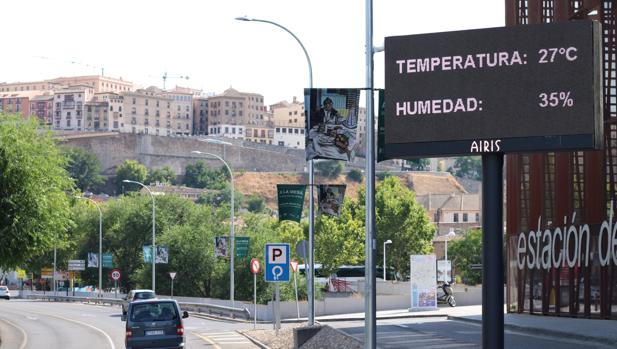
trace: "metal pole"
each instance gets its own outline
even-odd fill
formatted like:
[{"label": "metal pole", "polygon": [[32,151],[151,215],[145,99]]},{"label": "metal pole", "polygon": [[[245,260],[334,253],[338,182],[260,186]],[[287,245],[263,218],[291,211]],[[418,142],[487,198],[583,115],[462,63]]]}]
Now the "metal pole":
[{"label": "metal pole", "polygon": [[54,242],[54,253],[53,272],[53,293],[55,297],[56,295],[56,271],[57,253],[57,246],[56,248],[57,242],[57,233]]},{"label": "metal pole", "polygon": [[297,313],[297,319],[301,318],[300,317],[299,308],[298,291],[297,281],[296,272],[293,272],[294,276],[295,292],[296,303]]},{"label": "metal pole", "polygon": [[386,244],[384,241],[383,248],[383,281],[387,281],[386,274]]},{"label": "metal pole", "polygon": [[483,252],[482,325],[482,348],[504,348],[504,303],[503,252],[503,170],[504,154],[482,154],[483,179],[482,188]]},{"label": "metal pole", "polygon": [[257,315],[257,309],[256,294],[257,296],[256,287],[256,273],[253,273],[254,277],[254,329],[256,329]]},{"label": "metal pole", "polygon": [[280,327],[280,323],[281,319],[280,314],[280,287],[279,283],[275,283],[275,297],[276,313],[275,317],[276,319],[275,328],[276,332],[276,336],[278,336]]},{"label": "metal pole", "polygon": [[446,237],[445,242],[445,248],[444,265],[444,283],[447,279],[447,271],[448,269],[447,264],[448,258],[447,254],[448,248],[448,237]]},{"label": "metal pole", "polygon": [[[313,254],[314,248],[314,200],[313,190],[314,180],[314,171],[313,160],[309,160],[308,168],[309,174],[309,185],[310,189],[309,200],[309,237],[308,241],[309,247],[308,262],[310,267],[310,271],[307,271],[307,284],[308,308],[308,325],[310,326],[314,325],[315,319],[314,294],[314,258]],[[254,19],[246,17],[239,17],[235,20],[261,22],[271,24],[276,26],[282,29],[291,35],[298,43],[301,47],[305,55],[307,61],[309,72],[309,88],[313,89],[312,64],[308,53],[304,46],[297,36],[285,27],[277,23],[271,21],[259,19]],[[308,127],[309,130],[311,128],[310,119],[307,114],[306,118]]]},{"label": "metal pole", "polygon": [[174,280],[172,277],[171,282],[171,298],[173,298],[173,286]]},{"label": "metal pole", "polygon": [[365,45],[366,63],[366,86],[368,93],[366,103],[366,191],[365,205],[366,207],[365,228],[365,318],[364,347],[368,349],[372,349],[376,348],[376,291],[375,268],[375,250],[376,246],[375,233],[375,213],[374,204],[375,194],[374,190],[375,182],[375,146],[374,135],[373,76],[373,0],[366,0],[365,12],[366,20],[366,41]]},{"label": "metal pole", "polygon": [[102,212],[98,204],[92,200],[95,204],[99,211],[99,278],[98,282],[99,286],[99,297],[103,297],[102,290]]}]

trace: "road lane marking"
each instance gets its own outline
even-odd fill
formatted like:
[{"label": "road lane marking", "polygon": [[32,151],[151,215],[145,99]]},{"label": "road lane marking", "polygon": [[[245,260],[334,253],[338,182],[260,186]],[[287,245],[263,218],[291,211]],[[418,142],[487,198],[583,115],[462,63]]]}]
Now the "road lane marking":
[{"label": "road lane marking", "polygon": [[27,343],[28,339],[28,338],[27,334],[23,328],[5,319],[0,319],[1,320],[11,326],[18,329],[21,333],[22,334],[23,340],[21,344],[18,349],[24,349]]},{"label": "road lane marking", "polygon": [[219,346],[213,341],[207,337],[199,334],[195,332],[192,332],[192,334],[204,340],[210,344],[216,349],[223,349]]}]

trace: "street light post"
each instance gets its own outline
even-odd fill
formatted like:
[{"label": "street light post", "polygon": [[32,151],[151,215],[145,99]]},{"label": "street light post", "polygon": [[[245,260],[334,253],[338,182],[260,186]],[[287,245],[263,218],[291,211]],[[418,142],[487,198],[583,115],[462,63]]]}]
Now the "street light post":
[{"label": "street light post", "polygon": [[386,281],[387,281],[386,264],[386,245],[392,243],[392,240],[388,239],[388,240],[384,242],[383,247],[383,280]]},{"label": "street light post", "polygon": [[102,297],[102,211],[100,207],[97,202],[87,197],[75,196],[76,198],[80,199],[84,199],[89,201],[93,203],[97,208],[99,212],[99,260],[98,258],[99,266],[99,278],[98,283],[99,293],[99,297]]},{"label": "street light post", "polygon": [[[308,170],[309,172],[309,186],[310,190],[309,201],[309,222],[308,257],[309,271],[307,276],[308,319],[308,325],[313,326],[315,321],[314,290],[314,195],[313,191],[314,183],[314,171],[313,160],[309,160]],[[307,51],[298,37],[285,27],[275,22],[259,19],[244,17],[236,17],[235,20],[268,23],[280,28],[290,34],[297,42],[301,47],[305,55],[307,61],[309,73],[309,88],[313,89],[312,64]],[[311,129],[310,118],[306,115],[308,128]]]},{"label": "street light post", "polygon": [[152,251],[151,255],[152,259],[152,290],[156,292],[155,285],[155,263],[156,255],[155,234],[156,230],[155,225],[155,201],[154,196],[151,191],[147,186],[142,183],[136,181],[128,180],[123,180],[124,183],[132,183],[137,184],[141,186],[147,190],[150,195],[152,199]]},{"label": "street light post", "polygon": [[445,269],[443,274],[444,276],[444,282],[446,282],[447,278],[448,264],[447,266],[448,260],[448,240],[456,236],[456,235],[453,228],[450,228],[450,230],[445,239],[445,251],[444,256],[445,260],[444,263],[444,267]]},{"label": "street light post", "polygon": [[233,172],[227,162],[217,155],[212,153],[197,151],[193,151],[190,153],[196,154],[213,156],[223,162],[230,174],[231,180],[231,220],[230,241],[231,247],[230,252],[231,254],[230,259],[231,263],[230,270],[230,299],[232,303],[232,307],[235,307],[235,299],[234,295],[235,291],[234,269],[235,253],[235,235],[234,202],[234,181]]}]

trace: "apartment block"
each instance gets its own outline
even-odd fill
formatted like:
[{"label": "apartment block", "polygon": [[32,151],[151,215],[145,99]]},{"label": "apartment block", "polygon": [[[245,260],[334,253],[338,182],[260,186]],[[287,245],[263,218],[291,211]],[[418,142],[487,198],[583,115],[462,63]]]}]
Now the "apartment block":
[{"label": "apartment block", "polygon": [[251,127],[269,127],[269,120],[266,109],[263,103],[263,96],[259,94],[240,92],[232,88],[229,88],[219,95],[209,97],[209,111],[208,134],[234,138],[244,138],[244,129],[239,133],[224,133],[225,128],[231,131],[238,131],[238,127],[242,126]]},{"label": "apartment block", "polygon": [[274,128],[274,144],[281,146],[300,149],[304,149],[305,145],[305,117],[304,104],[298,101],[296,97],[294,97],[292,102],[282,101],[270,106]]},{"label": "apartment block", "polygon": [[20,114],[25,117],[30,115],[30,98],[35,96],[37,93],[29,91],[27,92],[0,93],[0,111],[6,113],[16,114]]},{"label": "apartment block", "polygon": [[208,135],[208,114],[209,110],[208,106],[209,102],[208,97],[195,97],[193,100],[193,135]]},{"label": "apartment block", "polygon": [[94,87],[87,85],[77,85],[54,91],[54,104],[53,109],[54,117],[53,128],[56,129],[81,131],[85,131],[84,120],[84,107],[87,101],[90,101],[95,92]]},{"label": "apartment block", "polygon": [[52,126],[53,122],[53,109],[54,95],[49,91],[41,95],[35,96],[29,99],[30,105],[30,115],[35,116],[39,119],[41,123],[48,126]]},{"label": "apartment block", "polygon": [[0,83],[0,92],[48,91],[52,91],[62,89],[71,86],[84,85],[93,88],[95,93],[104,92],[113,92],[118,93],[128,91],[132,91],[134,87],[132,82],[122,80],[122,78],[118,79],[114,78],[96,75],[90,76],[61,77],[52,79],[30,82]]},{"label": "apartment block", "polygon": [[95,93],[92,99],[86,103],[86,120],[85,131],[120,131],[121,127],[123,127],[123,98],[120,94],[109,92],[104,92],[102,93]]},{"label": "apartment block", "polygon": [[[137,91],[125,92],[120,95],[123,97],[122,121],[118,120],[120,124],[120,132],[128,133],[147,134],[169,136],[175,133],[174,127],[176,106],[176,102],[170,97],[162,94],[161,90],[155,87],[150,87],[146,89],[138,89]],[[117,118],[120,119],[120,113]]]},{"label": "apartment block", "polygon": [[180,136],[189,136],[193,134],[193,98],[195,94],[194,90],[184,88],[177,88],[170,91],[161,91],[159,92],[161,96],[171,99],[173,102],[173,107],[171,111],[171,118],[172,134]]}]

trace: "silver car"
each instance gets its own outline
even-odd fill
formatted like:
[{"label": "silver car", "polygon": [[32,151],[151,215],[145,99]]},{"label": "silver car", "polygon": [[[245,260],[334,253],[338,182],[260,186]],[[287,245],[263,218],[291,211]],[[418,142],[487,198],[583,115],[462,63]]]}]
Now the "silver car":
[{"label": "silver car", "polygon": [[126,315],[129,307],[129,304],[135,301],[142,300],[155,299],[156,295],[154,291],[146,289],[137,289],[129,292],[123,300],[122,305],[122,315]]},{"label": "silver car", "polygon": [[7,286],[0,286],[0,298],[5,298],[3,299],[9,300],[10,298],[10,292]]}]

